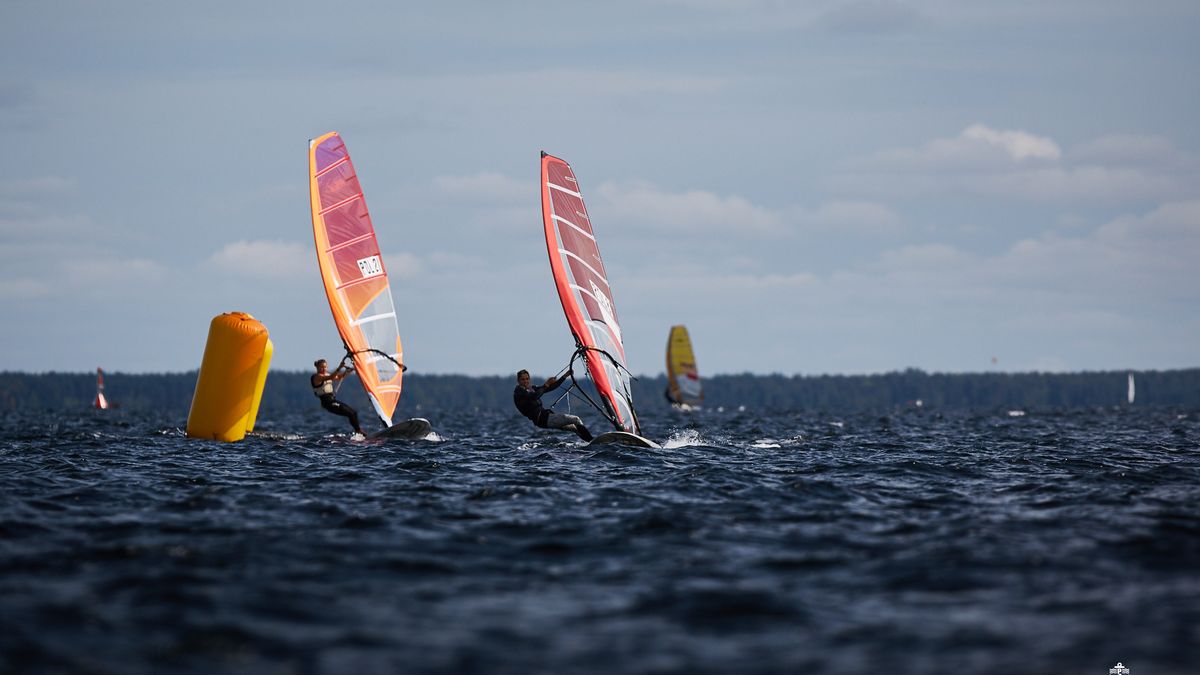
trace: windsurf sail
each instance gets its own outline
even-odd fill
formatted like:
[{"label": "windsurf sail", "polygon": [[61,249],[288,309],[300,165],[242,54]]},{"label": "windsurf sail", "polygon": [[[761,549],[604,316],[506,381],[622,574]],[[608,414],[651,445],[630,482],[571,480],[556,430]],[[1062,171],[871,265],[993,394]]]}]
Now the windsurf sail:
[{"label": "windsurf sail", "polygon": [[1133,405],[1135,398],[1135,381],[1133,373],[1129,373],[1127,381],[1127,400],[1128,404]]},{"label": "windsurf sail", "polygon": [[110,406],[104,392],[105,387],[104,382],[103,372],[101,368],[97,368],[97,391],[93,403],[93,407],[99,409],[108,409]]},{"label": "windsurf sail", "polygon": [[670,329],[666,356],[668,387],[668,395],[672,402],[678,405],[700,406],[703,402],[703,392],[689,335],[685,325],[675,325]]},{"label": "windsurf sail", "polygon": [[333,317],[348,354],[352,358],[359,379],[380,419],[389,428],[401,394],[404,367],[401,340],[387,273],[358,179],[344,142],[337,132],[330,132],[310,142],[309,155],[311,213],[318,264]]},{"label": "windsurf sail", "polygon": [[576,355],[583,358],[605,409],[601,410],[613,425],[615,430],[640,433],[633,405],[630,381],[619,323],[606,272],[578,182],[569,163],[543,152],[541,159],[541,189],[544,231],[554,282],[576,346]]}]

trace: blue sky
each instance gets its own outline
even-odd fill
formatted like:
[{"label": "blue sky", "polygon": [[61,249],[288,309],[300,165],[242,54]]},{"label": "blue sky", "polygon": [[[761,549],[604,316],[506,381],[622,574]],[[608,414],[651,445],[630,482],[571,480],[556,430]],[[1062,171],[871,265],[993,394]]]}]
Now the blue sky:
[{"label": "blue sky", "polygon": [[1179,368],[1200,366],[1200,86],[1200,6],[1193,2],[784,2],[780,0],[655,0],[579,3],[405,2],[273,3],[45,2],[10,0],[0,5],[0,138],[9,160],[0,164],[0,370],[177,372],[198,367],[210,319],[223,311],[247,311],[264,321],[276,346],[274,368],[305,370],[316,357],[340,358],[340,347],[316,269],[307,198],[307,141],[329,130],[341,131],[355,160],[393,284],[407,364],[417,373],[509,374],[522,366],[547,375],[567,363],[573,345],[553,288],[539,221],[538,156],[542,149],[569,160],[578,175],[606,263],[633,373],[660,373],[669,326],[687,324],[702,373],[870,373],[913,367],[942,372]]}]

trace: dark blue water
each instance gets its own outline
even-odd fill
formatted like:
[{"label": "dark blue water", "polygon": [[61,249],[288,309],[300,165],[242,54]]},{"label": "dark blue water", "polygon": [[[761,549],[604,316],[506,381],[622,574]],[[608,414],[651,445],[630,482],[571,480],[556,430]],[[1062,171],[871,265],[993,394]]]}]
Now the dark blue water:
[{"label": "dark blue water", "polygon": [[592,449],[567,436],[538,430],[510,411],[426,412],[441,436],[433,442],[353,443],[343,436],[343,421],[313,409],[259,424],[263,435],[235,444],[188,440],[180,419],[114,411],[51,422],[53,416],[6,416],[0,438],[0,672],[9,673],[1074,673],[1103,675],[1120,661],[1135,675],[1200,672],[1200,411],[1150,409],[976,414],[923,412],[874,417],[713,411],[643,420],[664,450]]}]

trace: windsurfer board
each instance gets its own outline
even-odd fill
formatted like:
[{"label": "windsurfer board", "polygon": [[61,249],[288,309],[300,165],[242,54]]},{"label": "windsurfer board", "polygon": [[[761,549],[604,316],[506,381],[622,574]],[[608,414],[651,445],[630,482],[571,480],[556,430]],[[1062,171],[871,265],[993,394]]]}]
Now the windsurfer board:
[{"label": "windsurfer board", "polygon": [[629,432],[621,431],[609,431],[596,436],[593,440],[589,442],[589,445],[602,445],[613,444],[644,448],[662,448],[658,444],[646,438]]},{"label": "windsurfer board", "polygon": [[397,423],[372,434],[371,439],[394,439],[417,440],[424,439],[432,430],[431,423],[425,418],[412,418]]}]

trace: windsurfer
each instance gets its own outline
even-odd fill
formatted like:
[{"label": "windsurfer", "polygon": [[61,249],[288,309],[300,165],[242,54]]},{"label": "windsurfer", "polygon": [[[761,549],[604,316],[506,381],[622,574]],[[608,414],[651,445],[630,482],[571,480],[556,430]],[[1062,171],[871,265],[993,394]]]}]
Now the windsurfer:
[{"label": "windsurfer", "polygon": [[347,417],[355,432],[361,435],[362,431],[359,425],[357,410],[335,398],[334,383],[343,379],[352,372],[353,368],[343,363],[331,373],[328,370],[328,365],[326,359],[320,359],[314,362],[316,373],[311,376],[310,380],[314,394],[319,398],[322,408],[336,415]]},{"label": "windsurfer", "polygon": [[592,441],[592,435],[578,416],[560,413],[544,408],[540,399],[542,395],[557,388],[564,381],[550,376],[543,385],[531,387],[531,377],[527,370],[522,369],[517,374],[517,383],[513,395],[514,404],[518,410],[540,428],[562,429],[575,432],[583,441]]}]

